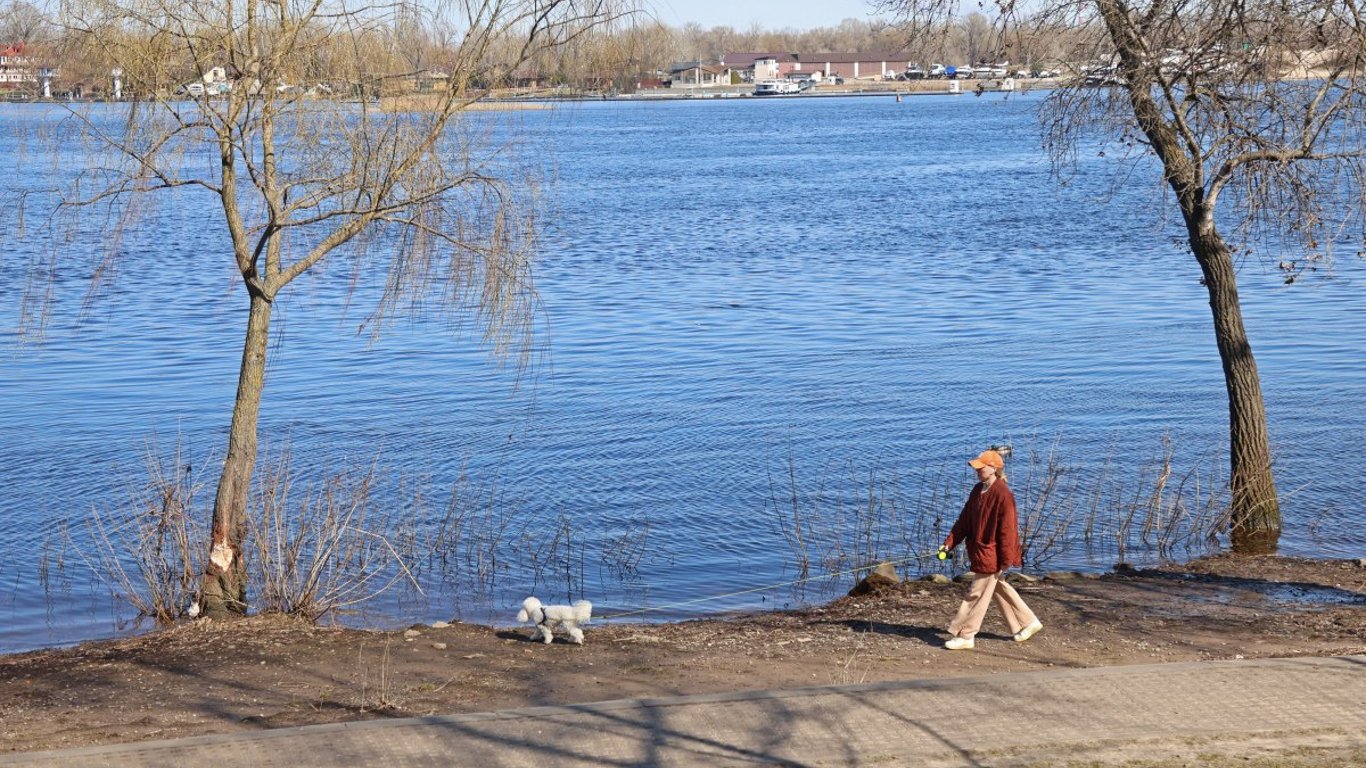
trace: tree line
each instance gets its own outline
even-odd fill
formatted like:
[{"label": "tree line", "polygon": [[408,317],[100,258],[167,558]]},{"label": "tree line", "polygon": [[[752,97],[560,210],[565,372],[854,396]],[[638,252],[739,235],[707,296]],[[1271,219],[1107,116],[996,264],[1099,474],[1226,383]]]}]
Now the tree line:
[{"label": "tree line", "polygon": [[[975,11],[913,34],[892,18],[849,18],[834,26],[802,30],[754,25],[740,31],[731,26],[667,25],[642,13],[626,15],[588,35],[571,36],[555,45],[526,52],[511,38],[491,41],[470,81],[478,87],[492,89],[529,83],[627,91],[643,81],[667,76],[672,65],[682,62],[717,62],[732,53],[893,53],[919,63],[968,64],[1006,60],[1025,65],[1058,62],[1065,54],[1070,32],[1062,25],[1000,46],[992,19]],[[395,11],[372,18],[343,41],[318,22],[300,32],[300,43],[308,55],[298,57],[280,79],[298,85],[326,84],[332,92],[378,94],[412,90],[415,78],[427,72],[447,73],[469,63],[461,50],[462,34],[456,26],[432,23],[430,14],[401,5]],[[135,26],[116,29],[116,19],[77,13],[58,21],[27,0],[6,0],[0,6],[0,44],[24,42],[35,66],[51,67],[57,73],[54,85],[65,93],[77,88],[86,95],[105,95],[112,84],[110,71],[116,64],[107,50],[89,41],[138,34]],[[225,61],[222,52],[202,45],[159,52],[157,73],[124,66],[124,92],[130,96],[179,87]],[[161,39],[125,40],[123,45],[165,46],[165,35]],[[212,40],[213,31],[190,28],[186,36]]]}]

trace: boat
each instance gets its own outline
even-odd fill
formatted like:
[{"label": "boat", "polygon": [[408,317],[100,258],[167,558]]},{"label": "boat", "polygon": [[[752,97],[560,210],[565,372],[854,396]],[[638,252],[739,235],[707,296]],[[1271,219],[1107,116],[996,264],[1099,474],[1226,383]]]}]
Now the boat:
[{"label": "boat", "polygon": [[801,87],[797,82],[782,80],[770,80],[756,83],[753,95],[758,96],[787,95],[793,95],[801,92]]}]

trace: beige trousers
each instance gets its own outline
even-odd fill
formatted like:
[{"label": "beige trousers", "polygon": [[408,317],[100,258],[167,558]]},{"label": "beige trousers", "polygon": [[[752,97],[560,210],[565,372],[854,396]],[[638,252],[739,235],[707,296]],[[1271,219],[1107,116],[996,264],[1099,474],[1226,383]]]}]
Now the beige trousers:
[{"label": "beige trousers", "polygon": [[1036,616],[1013,587],[1004,580],[1004,572],[992,574],[975,574],[969,593],[961,605],[956,615],[949,625],[949,632],[956,637],[973,638],[980,628],[993,595],[1006,621],[1012,635],[1037,620]]}]

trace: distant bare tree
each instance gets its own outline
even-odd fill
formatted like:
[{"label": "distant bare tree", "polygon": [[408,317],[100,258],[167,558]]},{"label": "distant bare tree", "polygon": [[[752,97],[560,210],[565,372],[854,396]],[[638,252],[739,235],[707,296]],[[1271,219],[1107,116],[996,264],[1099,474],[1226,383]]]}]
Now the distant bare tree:
[{"label": "distant bare tree", "polygon": [[[1361,246],[1366,112],[1361,80],[1366,59],[1366,18],[1357,0],[1200,0],[1046,0],[1041,4],[998,0],[998,31],[1004,38],[1037,36],[1040,30],[1072,29],[1067,55],[1078,77],[1050,94],[1043,111],[1046,145],[1059,171],[1066,169],[1084,143],[1095,142],[1111,153],[1128,150],[1124,173],[1150,168],[1153,157],[1186,230],[1186,244],[1200,267],[1208,293],[1217,348],[1223,368],[1229,413],[1232,541],[1236,551],[1262,551],[1275,548],[1282,526],[1260,379],[1243,320],[1236,278],[1236,254],[1257,252],[1283,267],[1288,283],[1329,256],[1335,242]],[[883,4],[909,29],[956,12],[956,0],[888,0]]]},{"label": "distant bare tree", "polygon": [[[205,258],[228,258],[242,277],[245,331],[236,399],[212,516],[211,547],[199,601],[209,616],[246,610],[245,513],[258,451],[258,417],[264,385],[272,311],[277,297],[290,283],[327,260],[348,257],[354,268],[378,273],[386,285],[369,327],[382,328],[391,314],[436,298],[454,311],[472,311],[495,349],[515,348],[527,338],[534,301],[529,263],[537,248],[537,221],[517,170],[497,161],[496,147],[479,144],[475,131],[464,131],[466,109],[481,97],[480,85],[498,81],[539,50],[569,44],[614,18],[618,9],[607,0],[498,0],[448,3],[399,0],[67,0],[60,6],[60,26],[68,53],[119,68],[134,102],[73,114],[106,160],[85,171],[68,194],[65,209],[78,215],[98,203],[129,219],[148,208],[139,202],[165,189],[201,193],[211,200],[226,231],[223,250]],[[411,79],[416,68],[436,63],[450,69],[450,87],[415,105],[380,105],[371,98]],[[417,53],[392,50],[396,21],[413,40]],[[211,90],[197,101],[182,96],[187,84]],[[96,274],[104,274],[120,254],[109,252]],[[453,40],[453,47],[432,52],[432,40]],[[108,120],[112,108],[123,110],[120,119]]]},{"label": "distant bare tree", "polygon": [[962,36],[965,60],[970,65],[989,59],[994,63],[999,56],[998,38],[993,29],[991,21],[984,15],[978,12],[971,12],[959,22]]},{"label": "distant bare tree", "polygon": [[626,39],[623,43],[623,48],[627,53],[627,58],[636,71],[629,74],[653,74],[657,71],[667,72],[669,65],[679,59],[674,48],[674,42],[669,29],[665,26],[656,22],[645,23],[638,19],[625,31]]},{"label": "distant bare tree", "polygon": [[40,45],[48,42],[51,36],[52,26],[38,7],[23,0],[12,0],[0,5],[0,47],[11,44],[24,43],[31,45]]},{"label": "distant bare tree", "polygon": [[787,53],[874,52],[881,53],[904,50],[905,42],[900,29],[877,19],[847,18],[837,26],[798,30],[787,28],[769,28],[755,22],[741,32],[725,25],[706,29],[695,23],[689,23],[680,28],[660,27],[672,39],[670,44],[660,46],[660,50],[668,50],[672,55],[667,57],[671,62],[699,59],[710,61],[720,59],[725,53],[746,52]]}]

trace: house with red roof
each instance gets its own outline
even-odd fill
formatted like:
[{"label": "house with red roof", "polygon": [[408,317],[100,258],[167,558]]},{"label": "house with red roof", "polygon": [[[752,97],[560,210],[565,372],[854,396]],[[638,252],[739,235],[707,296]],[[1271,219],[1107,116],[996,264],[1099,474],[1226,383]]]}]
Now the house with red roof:
[{"label": "house with red roof", "polygon": [[743,80],[754,82],[784,78],[788,73],[800,70],[801,64],[796,55],[791,53],[755,52],[724,53],[720,64],[740,73]]},{"label": "house with red roof", "polygon": [[879,53],[835,53],[742,52],[725,54],[720,61],[723,65],[744,73],[744,78],[759,81],[817,75],[822,78],[877,79],[903,72],[912,65],[907,54]]},{"label": "house with red roof", "polygon": [[813,72],[821,72],[825,78],[840,77],[848,79],[881,79],[885,77],[892,77],[910,68],[913,64],[907,53],[816,53],[799,55],[802,69]]},{"label": "house with red roof", "polygon": [[14,90],[27,85],[36,84],[37,79],[34,73],[32,58],[26,54],[26,45],[22,42],[0,47],[0,90]]}]

